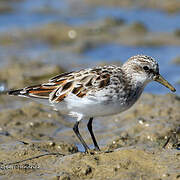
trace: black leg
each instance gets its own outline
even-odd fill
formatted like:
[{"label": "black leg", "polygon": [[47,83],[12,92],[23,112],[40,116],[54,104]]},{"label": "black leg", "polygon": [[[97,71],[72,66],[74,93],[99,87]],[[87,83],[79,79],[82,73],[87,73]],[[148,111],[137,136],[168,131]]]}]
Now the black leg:
[{"label": "black leg", "polygon": [[92,129],[92,123],[93,119],[92,116],[89,120],[88,124],[87,125],[89,131],[95,147],[95,150],[100,151],[100,149],[98,145],[95,137]]},{"label": "black leg", "polygon": [[90,149],[89,148],[87,145],[79,132],[78,125],[79,125],[79,121],[77,121],[74,125],[73,129],[76,135],[82,144],[85,149],[85,153],[86,152]]}]

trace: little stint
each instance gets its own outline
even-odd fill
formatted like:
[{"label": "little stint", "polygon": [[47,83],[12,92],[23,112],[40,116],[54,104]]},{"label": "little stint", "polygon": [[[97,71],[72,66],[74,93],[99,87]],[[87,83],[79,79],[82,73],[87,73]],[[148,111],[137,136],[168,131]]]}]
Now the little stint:
[{"label": "little stint", "polygon": [[152,57],[144,55],[137,55],[130,58],[120,67],[114,65],[99,67],[84,69],[75,72],[65,73],[58,75],[47,82],[39,85],[31,86],[21,89],[8,91],[8,94],[31,98],[39,102],[53,106],[63,114],[66,114],[76,118],[77,120],[73,128],[75,133],[87,152],[89,148],[80,134],[78,126],[80,121],[85,118],[89,119],[87,126],[94,144],[95,150],[100,150],[92,129],[92,124],[93,118],[100,116],[104,116],[116,114],[124,111],[130,108],[139,98],[147,84],[152,81],[156,81],[167,87],[172,91],[175,92],[175,88],[162,77],[159,72],[159,68],[158,64]]}]

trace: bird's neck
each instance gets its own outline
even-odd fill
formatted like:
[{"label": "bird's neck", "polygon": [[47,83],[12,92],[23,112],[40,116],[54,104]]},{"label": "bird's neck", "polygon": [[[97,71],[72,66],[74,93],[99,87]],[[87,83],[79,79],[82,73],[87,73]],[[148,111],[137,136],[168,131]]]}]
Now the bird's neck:
[{"label": "bird's neck", "polygon": [[129,81],[129,82],[132,86],[133,90],[135,88],[141,89],[145,89],[143,88],[150,82],[147,79],[147,75],[144,73],[137,70],[139,69],[135,69],[130,66],[126,64],[122,66],[122,71],[123,69],[124,74]]},{"label": "bird's neck", "polygon": [[137,74],[131,71],[124,71],[124,73],[126,77],[127,80],[128,78],[128,83],[127,85],[129,88],[126,87],[128,93],[126,94],[128,94],[127,99],[127,103],[130,108],[137,100],[138,100],[142,93],[144,89],[147,84],[147,81],[142,77],[141,77]]}]

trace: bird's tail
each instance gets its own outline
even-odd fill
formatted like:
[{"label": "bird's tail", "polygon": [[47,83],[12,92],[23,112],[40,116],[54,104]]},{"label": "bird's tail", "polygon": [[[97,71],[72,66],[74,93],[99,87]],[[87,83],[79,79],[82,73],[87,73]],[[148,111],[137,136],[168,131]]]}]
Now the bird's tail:
[{"label": "bird's tail", "polygon": [[21,95],[21,93],[23,90],[24,89],[20,89],[16,90],[11,90],[7,91],[7,94],[10,95],[17,96]]},{"label": "bird's tail", "polygon": [[56,86],[54,86],[50,84],[51,85],[47,84],[39,84],[41,85],[30,86],[22,89],[12,90],[8,91],[7,93],[8,95],[19,96],[23,97],[38,98],[49,99],[49,96],[52,91],[58,87]]}]

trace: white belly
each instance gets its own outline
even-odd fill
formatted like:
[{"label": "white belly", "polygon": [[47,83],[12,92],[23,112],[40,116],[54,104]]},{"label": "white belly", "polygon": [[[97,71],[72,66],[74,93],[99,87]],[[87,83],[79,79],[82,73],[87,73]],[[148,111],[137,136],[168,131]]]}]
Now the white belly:
[{"label": "white belly", "polygon": [[82,98],[77,97],[77,96],[76,96],[73,95],[69,96],[62,102],[55,104],[54,105],[57,110],[58,110],[63,114],[68,114],[77,117],[80,121],[82,118],[104,116],[116,114],[122,112],[126,110],[132,106],[132,103],[127,103],[125,100],[121,99],[117,101],[108,101],[104,98],[102,97],[90,98],[86,97]]}]

